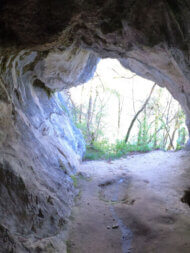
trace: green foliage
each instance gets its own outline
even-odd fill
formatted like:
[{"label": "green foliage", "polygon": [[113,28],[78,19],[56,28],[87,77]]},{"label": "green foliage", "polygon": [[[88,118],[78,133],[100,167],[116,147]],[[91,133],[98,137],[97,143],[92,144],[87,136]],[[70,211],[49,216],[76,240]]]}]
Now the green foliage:
[{"label": "green foliage", "polygon": [[71,253],[72,244],[71,241],[68,240],[66,241],[67,253]]},{"label": "green foliage", "polygon": [[145,112],[141,123],[139,120],[139,122],[138,129],[139,127],[137,142],[137,146],[141,147],[142,146],[146,146],[148,143],[149,135],[148,137],[148,132],[147,117]]},{"label": "green foliage", "polygon": [[177,145],[176,150],[179,150],[183,148],[185,144],[186,138],[186,137],[188,134],[186,129],[184,128],[186,127],[183,127],[178,130],[178,134]]},{"label": "green foliage", "polygon": [[76,122],[75,124],[76,126],[77,127],[81,130],[85,139],[86,139],[87,132],[86,123],[84,122],[78,123],[80,122]]},{"label": "green foliage", "polygon": [[75,188],[78,186],[78,181],[76,176],[75,175],[71,175],[71,179],[73,180],[73,184]]},{"label": "green foliage", "polygon": [[[92,82],[86,86],[81,86],[77,94],[76,102],[71,98],[73,109],[73,118],[77,127],[81,129],[87,145],[87,149],[85,157],[86,160],[113,159],[125,156],[131,152],[145,152],[158,149],[167,150],[177,150],[182,148],[187,140],[188,134],[185,125],[185,116],[181,108],[174,100],[167,90],[154,85],[151,90],[148,97],[139,97],[138,85],[135,90],[131,89],[132,93],[132,97],[129,96],[128,89],[125,93],[119,86],[113,89],[109,82],[105,82],[97,72]],[[113,70],[114,74],[118,75],[117,71]],[[114,145],[109,143],[115,141]],[[102,139],[106,137],[110,140]],[[124,75],[120,76],[123,80]]]},{"label": "green foliage", "polygon": [[103,140],[102,142],[95,142],[93,146],[87,146],[86,154],[85,155],[84,160],[111,160],[123,157],[132,152],[146,152],[151,150],[151,149],[146,143],[144,144],[139,145],[137,144],[127,144],[122,140],[123,141],[119,140],[114,144],[109,144],[107,140]]},{"label": "green foliage", "polygon": [[110,156],[113,156],[113,153],[111,149],[111,146],[106,139],[103,140],[97,143],[97,141],[92,144],[94,145],[88,145],[87,148],[86,153],[84,159],[87,160],[94,160],[105,159],[109,159]]},{"label": "green foliage", "polygon": [[[184,126],[184,113],[179,109],[173,119],[173,137],[170,131],[170,126],[167,122],[168,119],[164,119],[162,112],[160,109],[159,97],[158,99],[154,99],[153,103],[150,108],[146,107],[141,115],[138,120],[137,125],[138,131],[137,136],[126,143],[122,140],[117,140],[115,144],[110,144],[107,139],[94,141],[91,145],[87,145],[87,149],[86,154],[84,158],[86,160],[98,160],[102,159],[106,160],[110,160],[122,157],[132,152],[147,152],[153,150],[160,149],[167,150],[168,147],[171,148],[170,142],[172,138],[174,142],[175,133],[175,129],[179,129],[178,133],[176,149],[177,150],[181,149],[184,145],[188,134],[186,129]],[[81,124],[80,127],[85,135],[86,128],[85,124]],[[150,112],[154,121],[150,122]]]}]

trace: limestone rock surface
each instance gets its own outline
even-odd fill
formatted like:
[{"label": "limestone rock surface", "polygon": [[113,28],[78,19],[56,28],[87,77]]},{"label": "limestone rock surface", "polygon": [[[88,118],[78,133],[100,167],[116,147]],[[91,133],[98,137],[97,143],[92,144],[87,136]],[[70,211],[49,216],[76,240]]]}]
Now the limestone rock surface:
[{"label": "limestone rock surface", "polygon": [[124,66],[141,76],[152,80],[161,86],[166,87],[180,103],[186,114],[186,123],[190,131],[190,4],[188,0],[108,0],[104,1],[96,0],[68,1],[52,0],[28,0],[24,1],[2,0],[0,4],[0,208],[0,246],[3,252],[65,252],[65,228],[75,194],[75,190],[70,176],[75,170],[85,150],[84,142],[80,132],[73,124],[69,115],[66,100],[57,91],[77,85],[86,81],[93,75],[99,57],[110,57],[118,59]]},{"label": "limestone rock surface", "polygon": [[[76,169],[85,151],[85,144],[81,132],[73,125],[67,103],[66,97],[57,92],[53,93],[48,87],[50,81],[46,79],[46,84],[43,83],[44,79],[43,71],[51,71],[45,68],[44,54],[38,52],[21,51],[16,55],[11,55],[8,57],[1,57],[0,98],[0,207],[0,238],[1,252],[58,252],[62,253],[65,252],[65,229],[67,222],[76,193],[71,176],[76,173]],[[86,65],[82,65],[80,69],[81,71],[73,82],[71,78],[70,83],[78,81],[77,78],[85,79],[82,75],[82,68],[85,69]],[[87,54],[84,60],[91,57]]]}]

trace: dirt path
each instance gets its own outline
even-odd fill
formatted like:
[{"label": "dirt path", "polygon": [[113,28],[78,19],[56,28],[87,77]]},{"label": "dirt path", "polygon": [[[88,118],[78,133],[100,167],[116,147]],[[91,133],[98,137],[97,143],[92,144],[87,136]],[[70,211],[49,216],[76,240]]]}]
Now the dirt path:
[{"label": "dirt path", "polygon": [[76,206],[73,211],[73,219],[70,226],[70,236],[68,242],[68,253],[125,253],[129,252],[144,253],[190,253],[190,209],[188,205],[181,202],[184,192],[190,185],[190,153],[183,151],[175,152],[168,152],[156,151],[150,153],[132,156],[127,158],[114,161],[110,163],[102,161],[86,162],[81,165],[80,170],[82,173],[87,173],[89,177],[80,176],[78,182],[80,190],[80,196],[78,197]]}]

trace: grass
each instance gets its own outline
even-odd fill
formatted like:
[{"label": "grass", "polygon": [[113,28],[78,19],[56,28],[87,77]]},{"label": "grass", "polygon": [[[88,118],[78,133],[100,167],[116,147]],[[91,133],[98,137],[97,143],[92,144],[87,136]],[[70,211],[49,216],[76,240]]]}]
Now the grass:
[{"label": "grass", "polygon": [[66,243],[67,253],[70,253],[71,251],[72,244],[71,241],[67,240]]},{"label": "grass", "polygon": [[116,144],[110,144],[105,141],[101,141],[103,142],[97,142],[92,145],[94,146],[87,146],[86,155],[85,153],[84,160],[111,160],[120,158],[125,156],[129,153],[134,152],[147,152],[152,150],[153,149],[146,144],[142,145],[132,144],[126,144],[125,142],[121,141],[117,141]]},{"label": "grass", "polygon": [[76,189],[78,185],[78,181],[76,176],[75,175],[71,175],[71,179],[73,180],[73,184]]}]

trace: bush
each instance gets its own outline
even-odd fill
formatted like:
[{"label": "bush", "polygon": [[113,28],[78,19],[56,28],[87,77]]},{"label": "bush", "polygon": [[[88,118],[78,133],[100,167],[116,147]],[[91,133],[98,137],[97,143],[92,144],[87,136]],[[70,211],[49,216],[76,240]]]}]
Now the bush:
[{"label": "bush", "polygon": [[102,140],[104,141],[94,143],[93,146],[87,146],[86,153],[84,159],[85,160],[110,160],[120,158],[127,155],[128,153],[133,152],[147,152],[151,150],[153,149],[147,145],[149,144],[144,144],[140,145],[136,144],[127,144],[123,141],[119,141],[119,140],[114,144],[108,144],[110,143],[106,140]]}]

